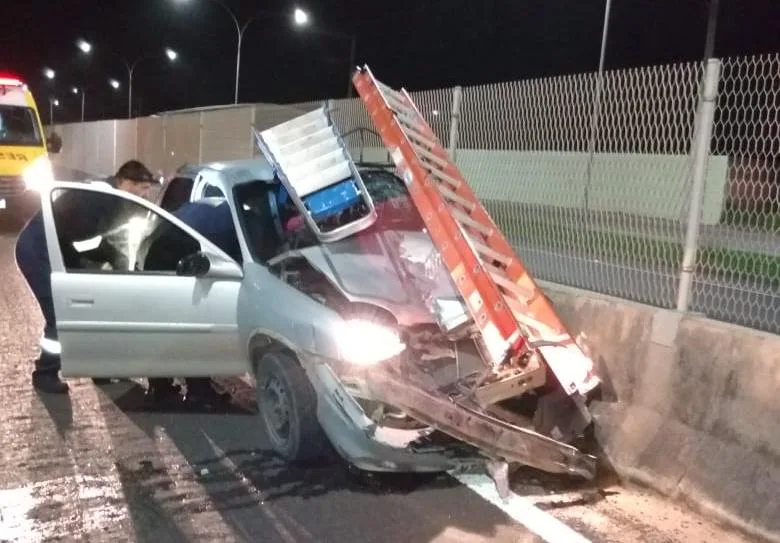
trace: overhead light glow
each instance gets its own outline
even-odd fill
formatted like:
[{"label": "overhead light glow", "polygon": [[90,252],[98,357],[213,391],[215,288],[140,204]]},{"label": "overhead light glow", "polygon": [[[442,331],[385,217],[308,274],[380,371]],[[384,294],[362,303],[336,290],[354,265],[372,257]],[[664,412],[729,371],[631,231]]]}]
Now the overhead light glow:
[{"label": "overhead light glow", "polygon": [[120,85],[119,81],[115,79],[110,79],[109,82],[110,86],[114,89],[116,90],[119,89]]},{"label": "overhead light glow", "polygon": [[50,68],[45,68],[43,73],[45,77],[51,80],[53,80],[54,79],[56,74],[54,70]]},{"label": "overhead light glow", "polygon": [[86,54],[90,53],[92,49],[92,45],[88,42],[82,39],[81,39],[77,41],[77,46],[82,52]]},{"label": "overhead light glow", "polygon": [[168,58],[170,61],[174,61],[178,58],[178,54],[177,52],[170,48],[166,48],[165,53]]},{"label": "overhead light glow", "polygon": [[300,8],[295,8],[294,13],[294,21],[296,25],[301,26],[308,24],[309,20],[309,16],[307,12]]}]

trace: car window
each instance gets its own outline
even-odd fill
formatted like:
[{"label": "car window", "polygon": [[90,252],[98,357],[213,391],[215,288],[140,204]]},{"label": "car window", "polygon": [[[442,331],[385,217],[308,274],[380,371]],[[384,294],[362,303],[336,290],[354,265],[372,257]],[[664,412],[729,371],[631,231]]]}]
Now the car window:
[{"label": "car window", "polygon": [[173,212],[190,199],[190,195],[193,187],[194,180],[187,177],[176,177],[170,180],[159,206],[169,212]]},{"label": "car window", "polygon": [[257,262],[264,263],[279,254],[283,248],[283,241],[280,234],[279,218],[274,216],[271,200],[275,198],[274,190],[276,186],[262,181],[256,181],[235,186],[234,191],[235,203],[241,228],[253,257]]},{"label": "car window", "polygon": [[184,257],[197,252],[202,248],[199,241],[174,224],[148,208],[114,194],[74,189],[55,189],[52,193],[52,205],[54,224],[66,271],[73,273],[141,273],[174,274],[179,261]]},{"label": "car window", "polygon": [[204,189],[203,198],[225,198],[225,195],[221,189],[217,186],[211,184],[207,184]]}]

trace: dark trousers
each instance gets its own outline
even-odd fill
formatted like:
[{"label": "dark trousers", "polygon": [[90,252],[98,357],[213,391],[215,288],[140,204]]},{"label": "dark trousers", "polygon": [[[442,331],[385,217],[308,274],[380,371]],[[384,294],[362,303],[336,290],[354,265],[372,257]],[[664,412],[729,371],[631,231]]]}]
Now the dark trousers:
[{"label": "dark trousers", "polygon": [[45,244],[41,247],[33,246],[20,236],[19,242],[17,242],[15,254],[17,265],[33,293],[44,316],[45,324],[40,356],[35,362],[35,373],[56,373],[60,370],[61,362],[58,346],[58,339],[51,283],[51,267],[49,262]]}]

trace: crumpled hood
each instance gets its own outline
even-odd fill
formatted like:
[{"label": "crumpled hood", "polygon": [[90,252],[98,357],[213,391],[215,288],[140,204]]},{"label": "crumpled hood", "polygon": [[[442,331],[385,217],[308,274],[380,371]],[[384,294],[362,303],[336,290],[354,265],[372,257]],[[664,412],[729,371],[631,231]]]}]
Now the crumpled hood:
[{"label": "crumpled hood", "polygon": [[429,236],[424,231],[392,230],[374,231],[366,232],[335,242],[309,247],[299,251],[311,264],[323,273],[351,300],[373,303],[393,313],[401,326],[437,322],[437,316],[446,320],[464,318],[466,310]]}]

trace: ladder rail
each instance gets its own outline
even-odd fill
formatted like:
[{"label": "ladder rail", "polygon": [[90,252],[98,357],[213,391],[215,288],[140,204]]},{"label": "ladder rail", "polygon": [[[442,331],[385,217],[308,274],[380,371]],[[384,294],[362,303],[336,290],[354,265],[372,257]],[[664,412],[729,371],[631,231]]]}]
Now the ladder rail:
[{"label": "ladder rail", "polygon": [[[421,213],[429,234],[439,250],[457,288],[462,295],[478,329],[482,334],[482,340],[494,368],[499,367],[510,353],[523,353],[525,349],[525,339],[515,318],[505,301],[503,295],[484,268],[478,256],[472,250],[464,250],[461,241],[465,242],[466,234],[450,213],[435,213],[446,209],[446,203],[418,159],[414,145],[407,136],[383,92],[367,66],[364,73],[374,85],[385,108],[376,108],[373,114],[382,117],[382,124],[392,125],[397,129],[398,141],[389,141],[391,155]],[[359,79],[363,74],[356,74],[358,91],[364,95],[371,92]],[[391,137],[386,131],[382,134],[386,144]]]}]

